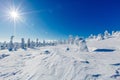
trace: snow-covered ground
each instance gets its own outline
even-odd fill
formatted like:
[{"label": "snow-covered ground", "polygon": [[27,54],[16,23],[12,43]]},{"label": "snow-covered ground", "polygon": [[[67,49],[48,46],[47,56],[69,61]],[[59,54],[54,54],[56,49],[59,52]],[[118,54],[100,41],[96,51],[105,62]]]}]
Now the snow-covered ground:
[{"label": "snow-covered ground", "polygon": [[29,49],[25,51],[20,49],[21,50],[10,52],[9,52],[6,50],[4,50],[0,51],[0,80],[120,80],[120,39],[118,38],[109,38],[111,39],[101,40],[99,41],[95,40],[91,40],[87,41],[89,52],[81,52],[79,51],[79,47],[72,45],[59,45],[55,46],[41,47],[37,49]]}]

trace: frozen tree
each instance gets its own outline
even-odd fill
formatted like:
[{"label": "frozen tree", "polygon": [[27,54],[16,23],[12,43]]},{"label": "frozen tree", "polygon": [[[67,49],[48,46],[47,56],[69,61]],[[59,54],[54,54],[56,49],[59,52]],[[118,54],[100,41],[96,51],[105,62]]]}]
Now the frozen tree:
[{"label": "frozen tree", "polygon": [[88,48],[86,44],[86,42],[83,38],[83,40],[79,41],[80,51],[84,52],[88,52]]},{"label": "frozen tree", "polygon": [[38,43],[39,39],[37,37],[36,41],[36,45],[34,46],[39,47],[39,41]]},{"label": "frozen tree", "polygon": [[45,46],[46,45],[46,41],[44,39],[42,45]]},{"label": "frozen tree", "polygon": [[75,45],[79,45],[80,38],[78,37],[80,36],[76,36],[74,42]]},{"label": "frozen tree", "polygon": [[97,39],[98,40],[103,40],[104,38],[102,34],[98,34]]},{"label": "frozen tree", "polygon": [[14,42],[14,51],[18,51],[16,50],[18,49],[22,46],[20,44],[16,42],[15,44]]},{"label": "frozen tree", "polygon": [[43,46],[42,45],[41,41],[40,43],[39,41],[39,47]]},{"label": "frozen tree", "polygon": [[94,39],[94,35],[92,34],[87,38],[92,39]]},{"label": "frozen tree", "polygon": [[12,51],[14,47],[13,40],[14,36],[11,36],[10,41],[8,45],[8,50],[11,51]]},{"label": "frozen tree", "polygon": [[25,49],[25,42],[23,37],[21,40],[21,48],[24,49]]},{"label": "frozen tree", "polygon": [[94,34],[93,39],[96,39],[98,37],[95,35]]},{"label": "frozen tree", "polygon": [[31,41],[30,46],[30,48],[34,48],[35,46],[35,42],[33,41]]},{"label": "frozen tree", "polygon": [[5,48],[3,44],[0,46],[1,50],[4,50]]},{"label": "frozen tree", "polygon": [[0,47],[1,47],[1,50],[3,50],[7,48],[7,44],[5,40],[4,44],[3,42]]},{"label": "frozen tree", "polygon": [[30,48],[31,46],[30,39],[28,39],[27,43],[27,47]]},{"label": "frozen tree", "polygon": [[115,32],[116,31],[112,31],[112,36],[114,36]]},{"label": "frozen tree", "polygon": [[104,33],[104,38],[107,39],[110,37],[110,33],[106,30]]},{"label": "frozen tree", "polygon": [[115,37],[120,37],[120,31],[115,31],[117,32],[113,31],[112,32],[112,36]]},{"label": "frozen tree", "polygon": [[69,35],[68,42],[68,44],[73,44],[74,43],[74,39],[72,35]]},{"label": "frozen tree", "polygon": [[78,36],[76,36],[74,42],[75,45],[79,46],[79,43],[82,39],[83,41],[83,38]]}]

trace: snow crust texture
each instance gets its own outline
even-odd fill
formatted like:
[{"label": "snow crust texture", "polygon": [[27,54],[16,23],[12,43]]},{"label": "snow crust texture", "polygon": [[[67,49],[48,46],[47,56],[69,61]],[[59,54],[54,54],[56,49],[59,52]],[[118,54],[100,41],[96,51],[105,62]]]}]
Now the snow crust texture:
[{"label": "snow crust texture", "polygon": [[[36,49],[27,49],[26,51],[21,49],[17,50],[19,51],[14,51],[10,52],[6,50],[4,50],[0,51],[0,80],[120,80],[120,48],[119,50],[120,44],[120,40],[118,40],[118,38],[112,38],[100,41],[96,41],[92,40],[86,42],[89,50],[89,52],[82,52],[80,51],[78,46],[72,45],[62,45],[41,47]],[[103,50],[107,50],[105,49],[115,50],[113,51],[100,51]],[[94,51],[97,49],[99,49],[99,51]]]}]

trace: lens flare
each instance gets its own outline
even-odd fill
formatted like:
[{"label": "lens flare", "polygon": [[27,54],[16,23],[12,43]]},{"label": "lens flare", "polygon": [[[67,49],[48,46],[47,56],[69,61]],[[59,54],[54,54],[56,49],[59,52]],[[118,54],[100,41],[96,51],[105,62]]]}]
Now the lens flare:
[{"label": "lens flare", "polygon": [[11,11],[10,13],[10,17],[14,19],[15,21],[18,17],[19,19],[19,13],[16,11]]}]

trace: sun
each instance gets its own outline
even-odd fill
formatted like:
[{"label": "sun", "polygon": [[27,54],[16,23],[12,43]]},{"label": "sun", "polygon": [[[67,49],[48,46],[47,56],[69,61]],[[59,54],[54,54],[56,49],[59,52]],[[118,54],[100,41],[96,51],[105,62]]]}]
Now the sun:
[{"label": "sun", "polygon": [[[13,34],[15,36],[16,34],[17,25],[21,25],[21,23],[24,23],[25,24],[25,26],[28,26],[29,24],[27,24],[27,22],[25,18],[26,18],[25,15],[27,15],[32,13],[36,13],[36,12],[38,13],[38,12],[41,12],[41,10],[38,10],[36,11],[36,10],[33,10],[33,11],[24,11],[22,9],[23,6],[22,6],[22,2],[20,2],[20,4],[17,5],[16,7],[14,2],[14,0],[12,0],[13,2],[12,2],[8,6],[5,6],[3,5],[2,7],[3,7],[4,9],[3,9],[3,12],[4,14],[1,16],[1,13],[0,13],[0,20],[1,18],[5,19],[5,21],[9,21],[10,23],[12,23],[12,27],[13,27]],[[25,8],[24,10],[26,10]],[[1,11],[0,12],[1,12]]]},{"label": "sun", "polygon": [[20,17],[18,12],[13,10],[10,12],[10,17],[14,19],[15,20],[19,18]]}]

